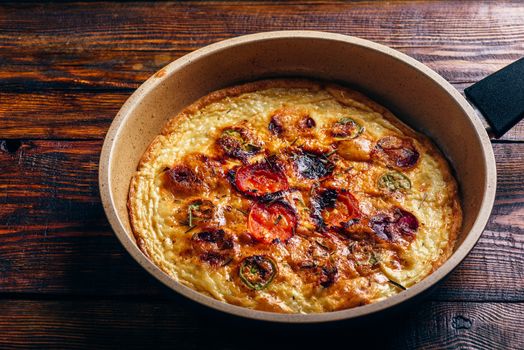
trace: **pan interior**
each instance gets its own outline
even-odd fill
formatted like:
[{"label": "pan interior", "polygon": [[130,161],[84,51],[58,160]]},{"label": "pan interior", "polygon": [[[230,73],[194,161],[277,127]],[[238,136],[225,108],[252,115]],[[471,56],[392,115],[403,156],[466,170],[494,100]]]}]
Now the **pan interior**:
[{"label": "pan interior", "polygon": [[110,131],[107,171],[108,188],[116,216],[123,228],[120,233],[116,230],[121,240],[135,241],[130,228],[126,204],[130,180],[143,153],[167,120],[187,105],[209,92],[235,84],[270,77],[307,77],[342,83],[363,92],[393,111],[398,117],[414,128],[430,136],[451,162],[460,186],[464,215],[463,227],[456,249],[463,243],[478,217],[485,195],[488,167],[485,154],[485,145],[467,113],[452,95],[459,93],[440,78],[436,80],[412,65],[415,61],[409,61],[395,51],[357,39],[351,42],[330,37],[305,37],[299,36],[277,37],[259,36],[257,40],[232,42],[210,49],[197,51],[169,65],[147,81],[130,99],[121,110]]}]

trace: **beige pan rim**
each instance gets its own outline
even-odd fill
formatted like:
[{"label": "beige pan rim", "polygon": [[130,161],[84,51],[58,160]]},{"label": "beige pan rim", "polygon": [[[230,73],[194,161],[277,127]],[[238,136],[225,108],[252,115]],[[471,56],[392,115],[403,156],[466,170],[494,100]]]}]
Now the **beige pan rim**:
[{"label": "beige pan rim", "polygon": [[445,263],[428,277],[403,292],[378,302],[350,309],[325,313],[307,314],[283,314],[254,310],[225,303],[204,295],[177,282],[162,271],[142,253],[126,231],[117,213],[111,189],[111,163],[114,145],[129,115],[145,94],[155,88],[163,79],[150,78],[133,93],[118,112],[107,133],[102,149],[99,167],[99,182],[101,198],[106,215],[118,239],[133,258],[154,277],[173,290],[194,301],[223,312],[247,318],[275,322],[298,323],[314,323],[350,319],[372,314],[402,303],[435,285],[453,270],[467,255],[477,242],[487,223],[493,206],[496,189],[496,171],[494,155],[488,135],[473,109],[454,87],[438,74],[423,64],[412,58],[389,47],[366,40],[345,35],[313,31],[277,31],[247,35],[222,41],[197,50],[180,58],[163,68],[164,78],[168,78],[187,65],[219,51],[240,46],[244,44],[286,38],[306,39],[310,38],[347,43],[383,53],[414,68],[423,75],[427,76],[443,88],[449,96],[464,112],[475,130],[481,145],[485,163],[486,180],[480,209],[471,230],[463,233],[466,237],[461,245]]}]

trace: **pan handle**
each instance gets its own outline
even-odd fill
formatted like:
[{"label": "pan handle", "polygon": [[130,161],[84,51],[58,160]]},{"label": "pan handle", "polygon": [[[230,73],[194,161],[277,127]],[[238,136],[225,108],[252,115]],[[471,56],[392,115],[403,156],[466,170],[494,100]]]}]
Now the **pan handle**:
[{"label": "pan handle", "polygon": [[494,73],[465,89],[466,96],[478,109],[487,121],[491,128],[489,131],[497,138],[501,137],[521,120],[524,118],[524,57]]}]

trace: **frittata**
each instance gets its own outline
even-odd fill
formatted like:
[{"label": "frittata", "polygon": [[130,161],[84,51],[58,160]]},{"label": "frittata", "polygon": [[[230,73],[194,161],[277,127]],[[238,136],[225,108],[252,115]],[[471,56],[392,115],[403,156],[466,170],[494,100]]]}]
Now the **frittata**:
[{"label": "frittata", "polygon": [[444,157],[427,137],[412,130],[384,108],[358,92],[338,85],[299,79],[275,79],[249,83],[213,92],[197,101],[172,118],[146,151],[131,182],[128,205],[133,231],[140,249],[160,268],[178,282],[221,301],[253,309],[285,313],[319,313],[354,307],[385,299],[419,282],[444,262],[451,254],[461,225],[462,215],[456,182]]}]

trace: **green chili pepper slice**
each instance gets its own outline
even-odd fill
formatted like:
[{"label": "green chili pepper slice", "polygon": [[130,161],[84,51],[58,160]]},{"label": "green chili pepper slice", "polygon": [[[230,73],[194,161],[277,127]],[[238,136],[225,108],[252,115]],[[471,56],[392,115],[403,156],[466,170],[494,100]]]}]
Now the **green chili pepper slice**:
[{"label": "green chili pepper slice", "polygon": [[255,290],[261,290],[267,287],[273,280],[277,272],[277,265],[271,258],[260,255],[253,255],[255,256],[246,257],[242,262],[239,269],[239,276],[242,282],[249,288]]},{"label": "green chili pepper slice", "polygon": [[225,135],[236,138],[240,140],[242,140],[242,136],[240,132],[240,131],[232,129],[226,129],[224,130],[223,131],[223,135]]},{"label": "green chili pepper slice", "polygon": [[235,147],[239,147],[245,143],[245,141],[240,132],[240,131],[232,129],[227,129],[222,132],[222,138],[227,138],[231,140],[233,142],[224,142],[223,141],[222,146],[226,152],[233,152],[235,149]]},{"label": "green chili pepper slice", "polygon": [[392,191],[407,190],[411,188],[411,182],[408,177],[403,174],[399,172],[387,172],[380,177],[378,181],[378,188]]},{"label": "green chili pepper slice", "polygon": [[333,127],[332,134],[335,138],[343,140],[344,139],[354,139],[364,132],[364,127],[357,122],[353,119],[348,117],[344,117],[339,119],[339,121],[335,123]]}]

